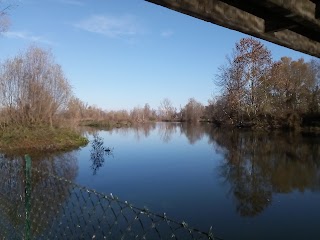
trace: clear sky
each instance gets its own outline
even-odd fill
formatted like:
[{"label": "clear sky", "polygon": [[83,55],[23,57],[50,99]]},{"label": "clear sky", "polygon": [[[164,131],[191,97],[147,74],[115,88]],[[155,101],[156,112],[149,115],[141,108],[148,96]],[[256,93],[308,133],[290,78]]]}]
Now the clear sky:
[{"label": "clear sky", "polygon": [[[13,56],[31,45],[37,45],[51,50],[55,57],[56,62],[60,64],[73,88],[74,94],[85,102],[100,107],[105,110],[130,109],[136,106],[143,107],[145,103],[149,103],[151,107],[157,108],[162,100],[167,97],[171,100],[175,107],[184,106],[191,96],[204,104],[215,94],[220,94],[213,82],[219,66],[225,63],[225,56],[230,53],[236,42],[247,35],[211,24],[141,0],[14,0],[20,5],[10,12],[12,25],[7,33],[0,37],[0,60]],[[284,55],[295,59],[302,57],[309,61],[310,56],[266,42],[262,41],[271,50],[275,61]]]}]

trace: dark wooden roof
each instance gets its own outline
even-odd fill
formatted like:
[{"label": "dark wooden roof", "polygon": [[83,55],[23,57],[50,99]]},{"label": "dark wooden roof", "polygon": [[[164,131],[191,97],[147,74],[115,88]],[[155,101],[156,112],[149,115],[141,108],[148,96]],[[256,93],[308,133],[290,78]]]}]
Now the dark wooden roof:
[{"label": "dark wooden roof", "polygon": [[281,45],[292,49],[318,57],[320,57],[320,0],[218,0],[145,0],[197,18],[235,30]]}]

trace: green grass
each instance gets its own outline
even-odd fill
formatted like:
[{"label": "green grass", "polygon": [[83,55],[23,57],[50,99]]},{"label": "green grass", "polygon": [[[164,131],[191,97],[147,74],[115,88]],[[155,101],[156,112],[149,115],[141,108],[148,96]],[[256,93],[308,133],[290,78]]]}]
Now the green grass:
[{"label": "green grass", "polygon": [[107,129],[118,128],[131,126],[133,124],[129,121],[108,121],[104,120],[98,121],[91,120],[89,121],[84,121],[79,125],[85,126],[99,128]]},{"label": "green grass", "polygon": [[84,146],[88,143],[87,139],[76,132],[70,129],[64,128],[53,128],[41,126],[35,127],[23,127],[8,127],[3,130],[0,130],[0,151],[4,152],[37,151],[50,151],[48,152],[57,151],[68,150]]}]

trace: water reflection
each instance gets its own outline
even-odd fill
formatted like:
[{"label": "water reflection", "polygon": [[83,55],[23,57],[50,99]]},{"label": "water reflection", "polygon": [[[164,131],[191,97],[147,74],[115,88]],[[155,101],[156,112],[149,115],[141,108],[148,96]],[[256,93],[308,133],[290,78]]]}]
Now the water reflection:
[{"label": "water reflection", "polygon": [[108,131],[111,135],[113,134],[118,135],[122,135],[120,136],[126,137],[128,134],[133,132],[136,140],[139,141],[142,137],[147,138],[149,137],[150,133],[156,129],[157,125],[156,123],[152,122],[151,123],[135,124],[130,127],[114,128]]},{"label": "water reflection", "polygon": [[198,123],[198,124],[187,123],[183,123],[181,126],[181,134],[185,135],[188,139],[189,143],[192,145],[196,143],[198,141],[202,139],[207,132],[207,127],[210,125],[206,124],[202,124]]},{"label": "water reflection", "polygon": [[90,156],[90,158],[92,162],[91,168],[93,172],[93,175],[96,175],[98,170],[104,165],[105,160],[105,156],[112,156],[113,158],[113,149],[104,147],[104,143],[102,138],[97,134],[93,134],[93,139],[91,143]]},{"label": "water reflection", "polygon": [[[133,132],[136,140],[138,141],[143,137],[147,139],[152,131],[156,131],[160,140],[168,144],[177,135],[185,136],[188,140],[189,144],[193,145],[204,138],[208,138],[208,142],[223,159],[218,168],[216,169],[226,188],[227,197],[232,198],[237,213],[241,216],[250,217],[257,216],[272,204],[273,200],[273,194],[280,193],[290,193],[296,191],[320,191],[320,139],[316,137],[310,138],[297,133],[273,132],[257,132],[234,129],[220,129],[206,123],[197,124],[179,123],[160,123],[156,124],[147,124],[137,125],[132,128],[116,129],[111,130],[110,134],[120,134],[124,137]],[[94,149],[92,169],[95,174],[100,167],[103,166],[105,153],[101,142]],[[182,154],[181,149],[177,149],[177,155]]]},{"label": "water reflection", "polygon": [[179,123],[162,123],[158,125],[158,133],[161,140],[166,143],[169,143],[172,139],[173,133],[174,135],[177,131],[177,129],[182,125]]},{"label": "water reflection", "polygon": [[[107,131],[111,134],[120,135],[126,138],[130,133],[134,133],[135,140],[140,141],[140,139],[149,137],[151,132],[157,130],[158,135],[161,140],[165,143],[169,143],[172,139],[175,134],[180,133],[181,135],[185,135],[188,139],[190,144],[193,144],[202,139],[205,135],[209,133],[209,128],[210,130],[211,125],[206,123],[199,124],[186,123],[174,122],[169,123],[152,123],[136,124],[128,128],[115,128]],[[86,131],[92,135],[97,134],[97,131],[92,132]]]},{"label": "water reflection", "polygon": [[296,190],[301,191],[311,190],[312,191],[319,190],[320,184],[320,150],[319,139],[307,139],[299,134],[273,132],[273,133],[242,131],[233,130],[227,131],[212,128],[210,134],[211,142],[218,144],[220,153],[225,157],[218,170],[225,183],[230,185],[230,192],[235,202],[237,212],[242,216],[256,216],[265,210],[272,203],[272,193],[288,193]]},{"label": "water reflection", "polygon": [[[44,156],[40,154],[32,154],[32,166],[33,168],[31,182],[31,206],[30,215],[39,220],[31,222],[32,235],[37,236],[50,226],[51,222],[59,216],[59,210],[65,201],[69,200],[70,192],[70,186],[67,182],[57,181],[52,175],[63,177],[69,181],[73,181],[77,175],[78,169],[76,153],[74,152],[51,155],[51,154]],[[0,183],[1,195],[0,202],[1,216],[1,221],[6,222],[7,226],[11,226],[12,230],[12,234],[19,234],[23,233],[25,212],[23,199],[25,186],[25,178],[24,174],[25,162],[22,156],[14,156],[2,155],[0,159]]]},{"label": "water reflection", "polygon": [[134,130],[135,138],[139,141],[141,138],[142,137],[148,138],[150,134],[150,132],[154,130],[156,127],[156,123],[146,123],[144,124],[139,124],[133,125],[132,129]]},{"label": "water reflection", "polygon": [[[276,132],[257,132],[220,129],[215,128],[208,124],[160,123],[158,124],[143,124],[128,128],[112,129],[106,134],[110,143],[128,144],[127,148],[119,148],[118,156],[123,157],[122,165],[110,166],[109,185],[104,192],[109,192],[112,186],[117,184],[117,180],[129,176],[126,183],[115,187],[129,193],[133,192],[145,201],[149,200],[146,192],[154,191],[151,195],[156,196],[151,201],[158,203],[161,199],[160,194],[183,189],[183,185],[179,185],[172,181],[168,185],[152,180],[159,178],[163,172],[168,173],[168,178],[176,180],[180,178],[195,183],[205,175],[203,170],[197,175],[188,175],[184,173],[202,164],[209,164],[199,157],[199,161],[183,161],[181,156],[191,153],[181,148],[182,144],[175,147],[173,152],[169,151],[165,157],[173,161],[172,170],[167,171],[169,165],[155,162],[157,169],[153,169],[153,161],[134,161],[139,154],[123,154],[124,151],[140,151],[139,146],[131,148],[135,141],[144,144],[143,138],[151,138],[149,150],[141,153],[147,155],[144,159],[151,159],[154,152],[158,151],[162,154],[166,148],[166,144],[158,144],[159,140],[167,143],[176,138],[192,145],[196,143],[202,148],[191,147],[197,151],[208,151],[208,155],[198,152],[201,157],[212,156],[211,148],[217,151],[222,160],[218,164],[218,168],[214,169],[214,174],[218,173],[220,178],[224,185],[221,191],[225,191],[227,198],[232,199],[235,211],[241,216],[248,217],[257,216],[274,203],[274,195],[278,193],[291,193],[297,191],[320,191],[320,139],[315,137],[305,137],[299,134]],[[38,232],[43,232],[53,219],[58,219],[59,206],[70,199],[70,186],[66,183],[54,183],[54,179],[50,175],[46,175],[35,172],[32,176],[32,196],[36,196],[38,203],[32,206],[32,215],[40,215],[45,208],[48,213],[44,217],[43,226],[34,225]],[[10,206],[17,211],[23,211],[17,207],[21,201],[20,195],[24,193],[23,170],[24,162],[22,157],[2,156],[6,161],[0,160],[0,188],[3,189],[0,204],[0,211],[6,213],[6,219],[19,228],[23,223],[16,213],[5,211]],[[74,182],[78,172],[77,152],[49,155],[32,155],[33,166],[41,171],[60,176]],[[99,131],[94,130],[89,134],[93,136],[93,140],[87,150],[90,151],[90,160],[88,155],[82,160],[91,165],[82,164],[87,168],[82,171],[95,175],[97,180],[103,175],[105,160],[113,154],[112,150],[104,146],[105,139],[98,135]],[[125,169],[126,165],[125,161],[128,156],[128,162],[131,169]],[[129,182],[137,180],[133,183],[138,186],[135,190]],[[181,208],[173,203],[172,211]],[[210,180],[199,182],[212,184],[208,188],[214,185]],[[148,188],[151,182],[155,183],[157,187]],[[213,191],[207,195],[220,194]],[[135,172],[134,177],[130,176],[130,172]],[[126,140],[133,134],[133,138],[128,141]],[[175,168],[174,163],[178,163],[179,167]],[[124,185],[128,186],[132,189],[125,189]],[[186,148],[188,144],[183,144],[183,148]],[[112,134],[118,136],[112,139]],[[121,172],[126,170],[128,174]],[[178,171],[182,171],[179,177]],[[198,185],[200,189],[204,185]],[[212,146],[207,146],[207,142]],[[173,178],[171,174],[176,174]],[[144,190],[139,192],[139,188]]]}]

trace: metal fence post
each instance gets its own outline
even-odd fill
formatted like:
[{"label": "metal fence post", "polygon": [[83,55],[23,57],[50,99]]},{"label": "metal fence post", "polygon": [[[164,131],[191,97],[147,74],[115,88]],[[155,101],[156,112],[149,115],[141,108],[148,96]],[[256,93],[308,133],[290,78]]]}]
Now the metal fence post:
[{"label": "metal fence post", "polygon": [[25,238],[26,240],[30,240],[31,238],[31,222],[30,218],[31,204],[31,159],[29,155],[25,155],[25,179]]}]

